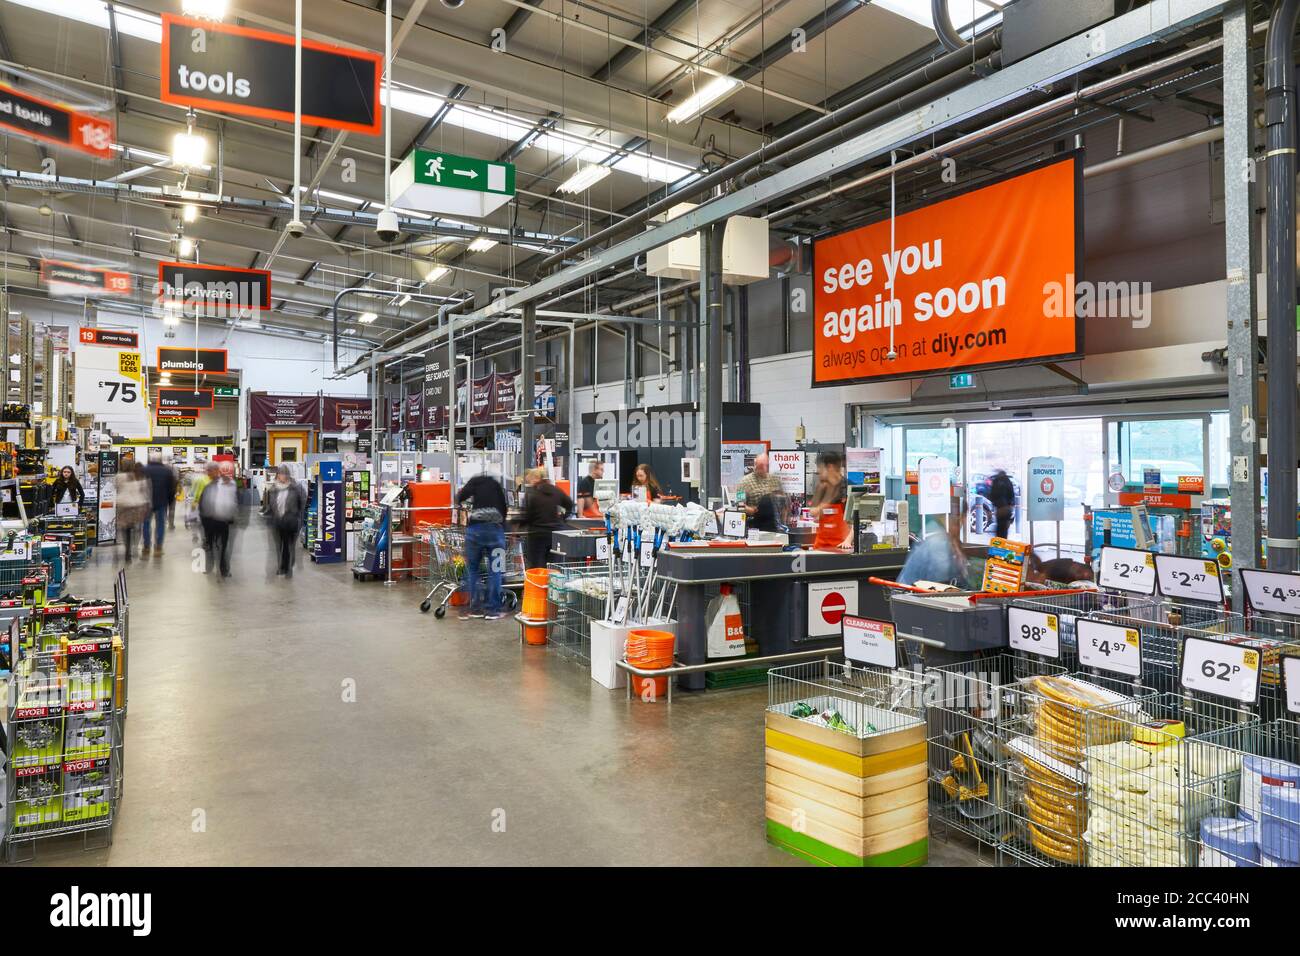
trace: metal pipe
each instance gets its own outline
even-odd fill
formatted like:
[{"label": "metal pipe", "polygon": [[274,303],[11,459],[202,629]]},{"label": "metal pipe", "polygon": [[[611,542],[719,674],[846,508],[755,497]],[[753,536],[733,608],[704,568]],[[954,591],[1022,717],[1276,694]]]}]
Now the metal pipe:
[{"label": "metal pipe", "polygon": [[[632,232],[653,218],[680,203],[708,193],[746,172],[837,130],[849,121],[912,92],[939,78],[970,67],[972,55],[968,49],[942,54],[926,65],[859,98],[695,181],[624,219],[542,260],[538,267],[539,275],[561,264],[565,258]],[[1000,46],[1000,32],[992,31],[974,41],[974,58],[986,57]]]},{"label": "metal pipe", "polygon": [[1221,141],[1224,137],[1224,126],[1216,126],[1140,150],[1119,155],[1114,158],[1093,164],[1084,168],[1083,175],[1085,179],[1111,172],[1176,153],[1200,145]]},{"label": "metal pipe", "polygon": [[768,221],[779,221],[807,208],[820,204],[830,197],[888,177],[899,172],[931,163],[938,159],[986,141],[998,135],[1071,107],[1081,100],[1107,95],[1114,90],[1150,75],[1160,73],[1222,48],[1222,38],[1217,38],[1206,42],[1049,100],[937,146],[916,153],[889,166],[882,167],[769,214]]},{"label": "metal pipe", "polygon": [[949,51],[964,51],[968,44],[957,32],[951,19],[947,0],[931,0],[931,13],[936,35],[940,43]]},{"label": "metal pipe", "polygon": [[721,357],[724,318],[723,309],[722,260],[726,223],[719,222],[701,231],[702,250],[701,271],[702,280],[701,287],[701,301],[702,343],[705,347],[700,372],[704,388],[699,405],[699,442],[701,457],[700,503],[707,505],[709,498],[721,497],[721,464],[722,410],[723,406]]},{"label": "metal pipe", "polygon": [[1296,263],[1296,102],[1294,37],[1300,12],[1300,0],[1278,0],[1272,13],[1265,42],[1265,86],[1267,221],[1268,239],[1265,265],[1267,320],[1267,457],[1269,477],[1267,544],[1269,570],[1296,571],[1297,442],[1296,437],[1297,402]]}]

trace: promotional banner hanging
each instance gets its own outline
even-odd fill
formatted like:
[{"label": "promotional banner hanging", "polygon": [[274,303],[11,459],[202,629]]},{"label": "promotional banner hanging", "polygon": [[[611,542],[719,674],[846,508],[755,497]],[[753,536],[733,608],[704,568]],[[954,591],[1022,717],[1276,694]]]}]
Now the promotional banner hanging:
[{"label": "promotional banner hanging", "polygon": [[402,431],[405,401],[400,400],[389,400],[388,404],[389,412],[389,431],[394,434]]},{"label": "promotional banner hanging", "polygon": [[494,391],[492,402],[493,418],[497,421],[501,421],[511,419],[516,411],[516,381],[518,377],[518,372],[506,372],[495,374]]},{"label": "promotional banner hanging", "polygon": [[[162,102],[203,108],[216,112],[294,123],[294,73],[295,45],[293,36],[164,13],[162,17],[161,95]],[[381,54],[303,39],[302,44],[302,123],[306,125],[377,135],[382,132],[380,84],[384,61]]]},{"label": "promotional banner hanging", "polygon": [[114,127],[111,121],[75,111],[69,108],[15,89],[7,84],[0,82],[0,127],[25,137],[69,148],[101,158],[111,158],[114,139]]},{"label": "promotional banner hanging", "polygon": [[418,431],[422,428],[423,416],[422,394],[418,391],[408,395],[406,399],[405,430],[410,431]]},{"label": "promotional banner hanging", "polygon": [[121,350],[109,348],[83,348],[76,353],[74,404],[78,412],[111,424],[114,430],[128,437],[147,437],[150,430],[148,393],[141,356],[138,351]]},{"label": "promotional banner hanging", "polygon": [[269,427],[298,426],[319,426],[319,397],[315,395],[274,395],[267,393],[249,392],[250,428],[254,430],[264,430]]},{"label": "promotional banner hanging", "polygon": [[490,373],[482,378],[473,380],[471,391],[471,408],[469,417],[470,423],[475,425],[492,423],[494,404],[494,389],[496,376]]},{"label": "promotional banner hanging", "polygon": [[1075,282],[1082,256],[1082,218],[1079,214],[1081,161],[1076,154],[894,217],[892,246],[890,218],[815,241],[813,251],[813,386],[825,386],[1062,359],[1079,355],[1082,349],[1082,324],[1075,307]]},{"label": "promotional banner hanging", "polygon": [[348,398],[324,396],[324,415],[322,425],[323,430],[329,432],[355,432],[371,428],[372,418],[371,404],[369,398]]},{"label": "promotional banner hanging", "polygon": [[130,273],[94,266],[44,259],[40,268],[40,277],[50,294],[57,296],[82,295],[130,295],[133,288],[133,278]]}]

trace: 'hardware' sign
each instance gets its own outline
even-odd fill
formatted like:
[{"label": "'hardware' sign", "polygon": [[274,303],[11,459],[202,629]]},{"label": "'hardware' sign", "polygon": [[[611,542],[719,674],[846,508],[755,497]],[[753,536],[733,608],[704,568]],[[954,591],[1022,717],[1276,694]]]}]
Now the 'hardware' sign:
[{"label": "'hardware' sign", "polygon": [[223,311],[251,310],[262,311],[271,309],[271,273],[265,270],[245,269],[177,262],[160,262],[159,267],[159,294],[162,300],[193,306],[216,307]]},{"label": "'hardware' sign", "polygon": [[[166,14],[162,14],[161,98],[164,102],[293,123],[294,117],[294,40],[292,36]],[[302,118],[303,124],[377,135],[382,131],[380,99],[381,54],[334,46],[304,39],[302,43]]]}]

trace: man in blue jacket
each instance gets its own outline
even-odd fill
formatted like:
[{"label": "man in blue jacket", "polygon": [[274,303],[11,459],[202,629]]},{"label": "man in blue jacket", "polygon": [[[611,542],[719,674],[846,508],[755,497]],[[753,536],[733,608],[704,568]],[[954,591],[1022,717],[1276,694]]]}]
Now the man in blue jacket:
[{"label": "man in blue jacket", "polygon": [[174,471],[164,464],[160,454],[155,453],[150,455],[149,464],[143,469],[150,488],[150,510],[143,523],[142,548],[142,556],[148,556],[150,552],[150,528],[153,524],[153,552],[160,556],[163,551],[163,542],[168,520],[168,511],[175,498],[177,483]]}]

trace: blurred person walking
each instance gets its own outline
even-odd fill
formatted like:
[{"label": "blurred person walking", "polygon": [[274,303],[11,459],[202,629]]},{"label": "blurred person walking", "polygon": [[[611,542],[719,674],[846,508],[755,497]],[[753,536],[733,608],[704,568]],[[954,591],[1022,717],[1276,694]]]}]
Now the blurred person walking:
[{"label": "blurred person walking", "polygon": [[277,470],[274,481],[269,491],[267,512],[275,536],[278,552],[278,564],[277,575],[292,577],[298,534],[304,509],[304,495],[289,469],[282,464]]},{"label": "blurred person walking", "polygon": [[238,508],[238,490],[234,478],[234,467],[232,462],[221,462],[218,477],[203,488],[199,504],[200,514],[204,529],[206,560],[205,573],[210,573],[215,561],[223,578],[230,578],[230,544],[231,528],[235,520]]},{"label": "blurred person walking", "polygon": [[1015,511],[1016,495],[1014,483],[1004,470],[999,469],[992,474],[987,497],[994,510],[995,518],[995,537],[1005,538],[1009,532]]},{"label": "blurred person walking", "polygon": [[[482,473],[473,477],[462,487],[456,498],[458,506],[469,506],[468,523],[465,532],[466,587],[470,597],[470,606],[460,614],[460,619],[475,618],[499,619],[503,616],[501,590],[505,556],[504,524],[507,513],[507,500],[500,482],[490,474]],[[487,562],[486,587],[480,596],[480,563]]]},{"label": "blurred person walking", "polygon": [[546,568],[552,545],[552,536],[554,531],[564,526],[565,519],[574,509],[574,503],[564,491],[548,480],[545,468],[529,469],[525,476],[526,489],[523,513],[518,522],[528,530],[525,546],[526,568]]},{"label": "blurred person walking", "polygon": [[176,480],[172,469],[163,463],[161,455],[153,452],[149,458],[149,464],[144,467],[143,473],[150,487],[150,511],[143,524],[142,556],[148,556],[150,552],[151,525],[153,533],[153,551],[160,556],[163,552],[163,543],[165,535],[168,510],[174,503],[176,488]]},{"label": "blurred person walking", "polygon": [[115,479],[116,491],[115,505],[117,518],[117,529],[125,547],[125,562],[131,562],[134,557],[134,533],[145,521],[150,509],[151,495],[149,484],[142,474],[140,466],[133,459],[123,459]]},{"label": "blurred person walking", "polygon": [[171,456],[167,456],[164,460],[164,464],[173,474],[173,492],[168,503],[168,526],[170,530],[175,530],[175,517],[177,505],[177,491],[180,487],[181,479],[181,472]]}]

